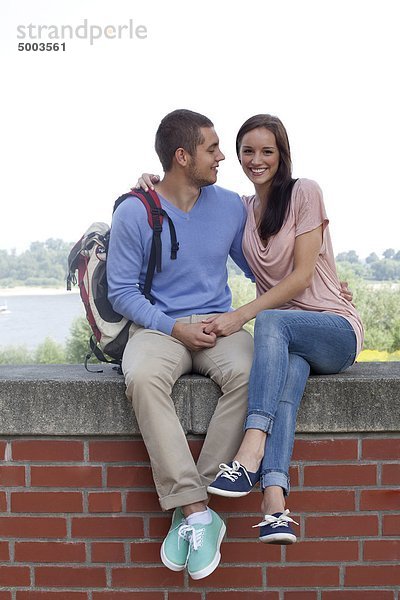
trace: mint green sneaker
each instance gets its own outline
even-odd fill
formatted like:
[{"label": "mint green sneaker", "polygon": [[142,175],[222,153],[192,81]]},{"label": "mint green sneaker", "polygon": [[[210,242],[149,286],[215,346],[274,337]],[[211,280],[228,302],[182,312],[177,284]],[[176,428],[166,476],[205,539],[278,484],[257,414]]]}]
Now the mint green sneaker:
[{"label": "mint green sneaker", "polygon": [[174,510],[171,526],[167,535],[162,544],[160,553],[163,564],[168,568],[174,571],[181,571],[185,569],[187,561],[189,546],[186,521],[180,507],[179,507]]},{"label": "mint green sneaker", "polygon": [[212,515],[212,519],[211,523],[207,525],[196,523],[191,526],[188,525],[184,528],[189,540],[188,567],[188,571],[191,578],[196,580],[204,578],[211,574],[217,567],[221,559],[220,548],[221,543],[226,531],[225,524],[218,514],[210,509]]}]

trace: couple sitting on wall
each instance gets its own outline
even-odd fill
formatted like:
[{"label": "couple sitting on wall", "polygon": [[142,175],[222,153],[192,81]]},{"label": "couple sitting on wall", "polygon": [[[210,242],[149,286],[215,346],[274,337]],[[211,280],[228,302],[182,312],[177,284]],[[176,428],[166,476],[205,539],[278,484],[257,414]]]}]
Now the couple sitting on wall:
[{"label": "couple sitting on wall", "polygon": [[[180,246],[178,260],[169,260],[169,231],[163,231],[163,270],[155,276],[152,289],[153,304],[142,293],[152,238],[144,205],[134,200],[122,203],[113,215],[107,267],[109,298],[115,310],[133,322],[122,363],[127,395],[131,401],[151,462],[153,476],[162,510],[174,509],[171,526],[160,550],[163,564],[176,572],[187,568],[192,579],[201,579],[214,572],[220,561],[220,547],[226,527],[219,515],[208,507],[209,493],[235,498],[248,494],[259,481],[262,493],[259,541],[264,543],[289,544],[297,540],[285,503],[290,487],[288,472],[293,446],[297,413],[310,370],[314,373],[338,373],[353,364],[362,345],[363,327],[346,286],[338,281],[321,188],[313,180],[292,178],[290,148],[286,131],[279,118],[265,114],[250,117],[237,133],[236,151],[244,173],[254,185],[254,196],[240,198],[237,194],[216,186],[218,165],[224,158],[213,123],[206,116],[187,110],[176,110],[163,118],[156,133],[155,148],[165,173],[162,179],[145,174],[139,184],[154,187],[167,214],[173,219]],[[193,459],[170,396],[177,378],[192,371],[207,376],[220,386],[222,393],[212,418],[196,465]],[[256,285],[257,299],[232,311],[228,284],[226,263],[229,255]],[[254,338],[242,327],[256,316]]]}]

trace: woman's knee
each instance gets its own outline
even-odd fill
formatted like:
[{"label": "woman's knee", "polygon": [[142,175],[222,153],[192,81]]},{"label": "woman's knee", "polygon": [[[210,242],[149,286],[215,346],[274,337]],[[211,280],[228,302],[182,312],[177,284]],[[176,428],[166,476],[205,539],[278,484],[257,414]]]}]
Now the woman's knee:
[{"label": "woman's knee", "polygon": [[254,336],[261,335],[268,335],[274,337],[278,337],[282,335],[285,330],[285,316],[284,311],[274,310],[266,310],[259,313],[256,318],[254,332]]}]

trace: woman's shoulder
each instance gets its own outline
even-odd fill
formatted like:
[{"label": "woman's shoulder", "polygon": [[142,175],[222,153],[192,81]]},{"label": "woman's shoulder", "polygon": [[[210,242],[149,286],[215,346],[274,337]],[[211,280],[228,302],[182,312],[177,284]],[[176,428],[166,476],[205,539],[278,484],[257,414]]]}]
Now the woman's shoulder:
[{"label": "woman's shoulder", "polygon": [[293,187],[293,193],[295,194],[300,192],[306,195],[313,194],[317,193],[317,194],[321,195],[322,193],[321,187],[319,185],[315,180],[304,178],[299,178],[296,182]]}]

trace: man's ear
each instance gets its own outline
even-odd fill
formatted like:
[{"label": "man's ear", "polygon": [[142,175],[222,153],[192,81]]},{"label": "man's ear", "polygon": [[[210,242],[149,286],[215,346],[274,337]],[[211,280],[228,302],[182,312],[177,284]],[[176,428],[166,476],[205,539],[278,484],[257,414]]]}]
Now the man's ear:
[{"label": "man's ear", "polygon": [[177,162],[180,166],[186,166],[188,162],[188,158],[189,156],[186,150],[182,148],[178,148],[175,152],[175,158]]}]

